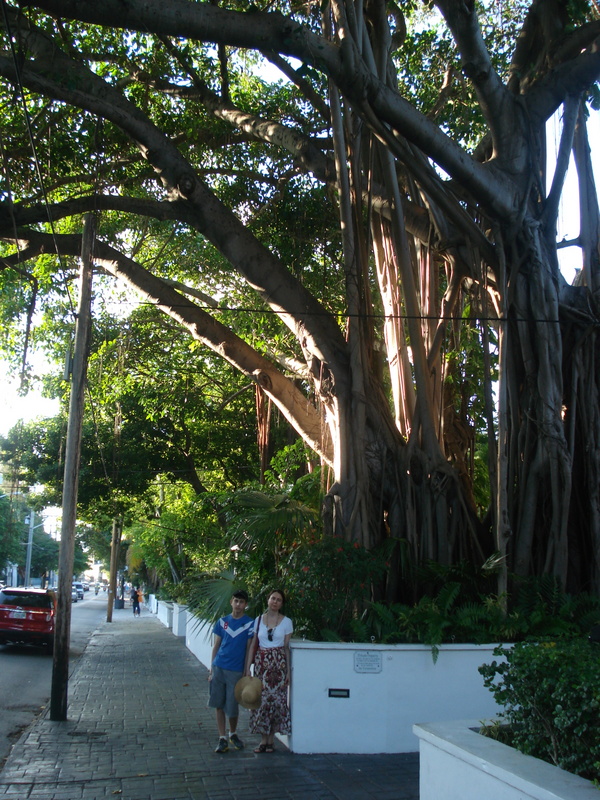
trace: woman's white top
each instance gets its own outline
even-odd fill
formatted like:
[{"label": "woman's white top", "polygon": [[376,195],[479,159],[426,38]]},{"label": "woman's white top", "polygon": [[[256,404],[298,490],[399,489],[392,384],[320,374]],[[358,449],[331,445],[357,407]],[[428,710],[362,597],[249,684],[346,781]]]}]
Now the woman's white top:
[{"label": "woman's white top", "polygon": [[[258,628],[259,644],[260,648],[267,648],[280,647],[284,646],[286,636],[293,633],[293,624],[291,619],[284,615],[278,625],[271,629],[266,626],[261,614],[255,621],[253,632],[255,636]],[[268,631],[272,629],[272,641],[269,640]]]}]

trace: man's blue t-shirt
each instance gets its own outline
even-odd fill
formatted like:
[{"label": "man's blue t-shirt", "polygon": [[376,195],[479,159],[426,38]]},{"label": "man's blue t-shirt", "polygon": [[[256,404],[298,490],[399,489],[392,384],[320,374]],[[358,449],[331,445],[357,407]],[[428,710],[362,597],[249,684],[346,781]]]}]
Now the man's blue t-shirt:
[{"label": "man's blue t-shirt", "polygon": [[222,669],[240,672],[244,671],[247,641],[252,636],[254,620],[245,614],[237,620],[230,614],[218,620],[213,629],[213,634],[221,637],[221,645],[213,663]]}]

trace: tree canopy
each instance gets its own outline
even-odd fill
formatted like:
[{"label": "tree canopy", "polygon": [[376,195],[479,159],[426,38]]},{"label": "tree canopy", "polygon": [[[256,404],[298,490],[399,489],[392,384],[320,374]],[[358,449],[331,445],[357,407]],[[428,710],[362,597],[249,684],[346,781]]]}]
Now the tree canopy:
[{"label": "tree canopy", "polygon": [[[188,360],[172,374],[198,373],[191,394],[198,403],[206,360],[195,347],[208,348],[273,403],[325,469],[324,529],[370,550],[386,540],[404,542],[414,562],[482,562],[497,550],[508,571],[522,576],[549,573],[571,589],[600,589],[599,212],[585,124],[600,75],[600,18],[593,0],[495,3],[441,0],[432,3],[335,0],[326,4],[116,0],[25,0],[4,4],[3,51],[0,55],[2,184],[0,203],[2,345],[16,360],[31,340],[62,351],[73,312],[73,283],[83,214],[93,212],[99,221],[92,249],[98,293],[108,302],[113,278],[148,309],[130,318],[133,337],[155,338],[156,362],[180,357],[151,322],[159,311],[169,322],[168,336],[191,343]],[[576,285],[568,285],[559,270],[557,220],[571,154],[578,174],[581,268]],[[546,122],[559,110],[563,119],[556,169],[548,176]],[[158,426],[152,448],[172,442],[183,470],[185,419],[177,429]],[[144,410],[130,413],[133,425],[161,391],[158,378],[141,374],[132,395],[144,396]],[[382,592],[390,600],[401,592],[403,562],[397,549]],[[218,448],[233,452],[225,434]]]}]

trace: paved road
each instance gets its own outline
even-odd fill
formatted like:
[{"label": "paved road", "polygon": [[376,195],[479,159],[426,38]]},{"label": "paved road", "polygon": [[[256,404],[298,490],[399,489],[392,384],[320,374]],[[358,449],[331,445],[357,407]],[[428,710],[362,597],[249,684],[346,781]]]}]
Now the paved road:
[{"label": "paved road", "polygon": [[[49,699],[51,689],[52,659],[43,648],[14,645],[0,645],[0,770],[12,746],[20,734],[45,707]],[[106,594],[96,596],[87,591],[84,600],[72,605],[71,630],[70,663],[71,671],[86,646],[91,635],[106,617]]]}]

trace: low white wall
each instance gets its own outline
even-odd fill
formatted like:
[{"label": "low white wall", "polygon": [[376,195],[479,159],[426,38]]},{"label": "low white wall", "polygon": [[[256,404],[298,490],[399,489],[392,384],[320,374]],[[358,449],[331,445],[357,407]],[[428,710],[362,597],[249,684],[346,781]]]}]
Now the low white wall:
[{"label": "low white wall", "polygon": [[188,610],[187,612],[186,633],[186,646],[204,666],[210,669],[211,664],[212,642],[212,632],[213,624],[197,617]]},{"label": "low white wall", "polygon": [[186,637],[187,617],[187,606],[176,603],[173,603],[172,631],[175,636],[182,637]]},{"label": "low white wall", "polygon": [[157,614],[159,620],[168,628],[172,628],[173,620],[173,604],[168,602],[159,600],[157,604],[158,605]]},{"label": "low white wall", "polygon": [[599,800],[598,789],[590,782],[542,761],[523,754],[503,744],[476,733],[482,720],[478,719],[414,725],[414,731],[420,743],[420,800],[480,800],[487,798],[497,800]]},{"label": "low white wall", "polygon": [[371,645],[305,642],[292,640],[292,674],[290,699],[292,718],[291,750],[300,753],[378,753],[415,752],[419,747],[412,730],[415,723],[471,717],[481,719],[493,717],[499,710],[491,692],[485,688],[477,667],[494,659],[493,652],[496,645],[440,645],[438,661],[434,664],[430,647],[419,645]]},{"label": "low white wall", "polygon": [[151,592],[148,596],[147,604],[149,609],[152,613],[157,614],[158,608],[158,602],[156,596],[153,594]]}]

